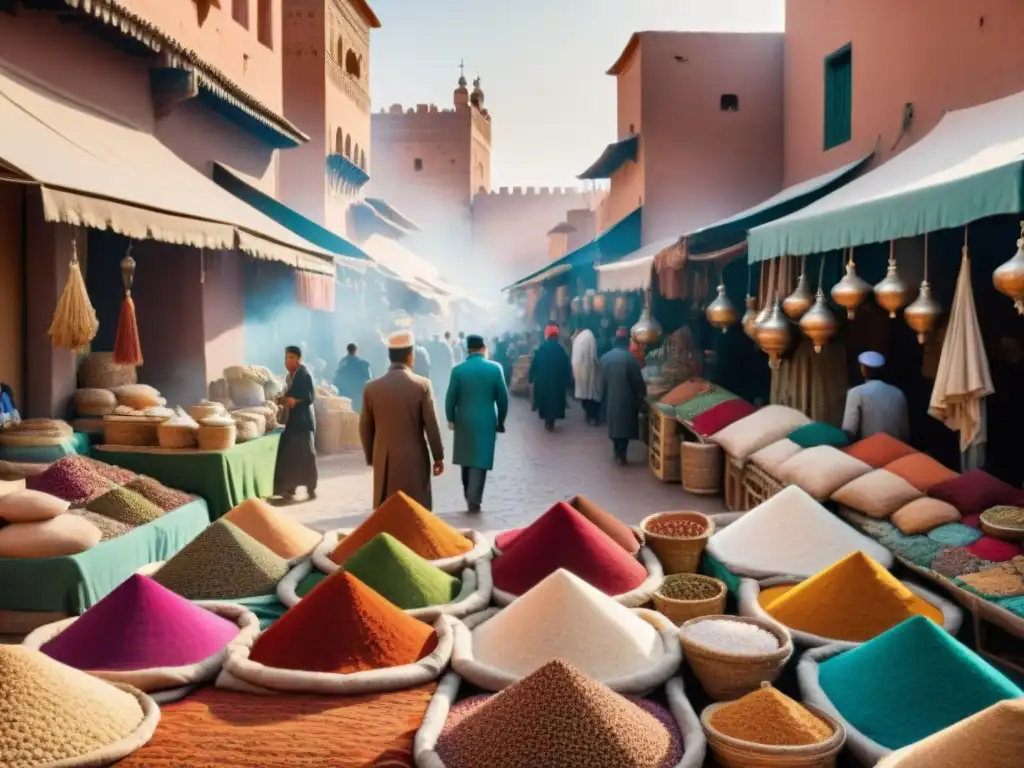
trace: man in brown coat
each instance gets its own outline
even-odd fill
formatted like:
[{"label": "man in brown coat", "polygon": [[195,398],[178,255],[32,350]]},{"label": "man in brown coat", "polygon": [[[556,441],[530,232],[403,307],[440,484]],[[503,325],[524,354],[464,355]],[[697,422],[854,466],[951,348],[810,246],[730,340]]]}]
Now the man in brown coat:
[{"label": "man in brown coat", "polygon": [[430,380],[413,373],[415,339],[410,331],[396,331],[388,337],[390,369],[382,376],[365,384],[360,422],[360,434],[368,465],[373,467],[374,493],[374,509],[396,492],[403,491],[428,509],[432,508],[431,477],[442,474],[444,467],[443,448]]}]

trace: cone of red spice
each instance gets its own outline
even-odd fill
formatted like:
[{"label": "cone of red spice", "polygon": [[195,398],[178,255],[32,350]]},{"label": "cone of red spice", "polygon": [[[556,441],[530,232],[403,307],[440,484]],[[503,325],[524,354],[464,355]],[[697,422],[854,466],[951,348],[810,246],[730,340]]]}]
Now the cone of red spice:
[{"label": "cone of red spice", "polygon": [[257,639],[250,654],[251,661],[270,667],[302,671],[344,674],[414,664],[434,651],[438,640],[435,630],[430,626],[409,616],[348,572],[337,571],[315,587],[302,601],[289,610]]},{"label": "cone of red spice", "polygon": [[493,561],[494,587],[517,596],[523,594],[559,568],[564,568],[610,596],[617,596],[637,588],[648,578],[646,569],[602,530],[565,502],[558,502],[519,535],[509,550]]},{"label": "cone of red spice", "polygon": [[[640,544],[631,528],[583,495],[577,495],[568,500],[568,504],[574,508],[608,535],[628,552],[633,555],[637,554],[640,548]],[[522,528],[506,531],[497,535],[495,539],[495,543],[499,550],[506,551],[522,534],[527,528]]]}]

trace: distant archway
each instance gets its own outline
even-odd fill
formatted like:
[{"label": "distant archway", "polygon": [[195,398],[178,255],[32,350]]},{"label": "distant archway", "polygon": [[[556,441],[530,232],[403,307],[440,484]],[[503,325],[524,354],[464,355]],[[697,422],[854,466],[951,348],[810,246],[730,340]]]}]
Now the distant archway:
[{"label": "distant archway", "polygon": [[358,79],[361,77],[361,62],[355,51],[350,49],[346,54],[344,59],[345,69],[348,74]]},{"label": "distant archway", "polygon": [[353,148],[352,161],[358,168],[359,164],[359,160],[360,150],[358,143],[355,143]]},{"label": "distant archway", "polygon": [[345,139],[344,154],[347,158],[351,159],[352,143],[351,139],[351,135],[347,135]]},{"label": "distant archway", "polygon": [[342,37],[339,35],[336,45],[335,52],[335,57],[336,61],[340,64],[345,61],[345,51]]},{"label": "distant archway", "polygon": [[359,161],[359,167],[365,171],[367,166],[365,150],[360,152]]},{"label": "distant archway", "polygon": [[335,153],[339,154],[343,154],[344,144],[344,135],[343,131],[340,126],[336,131],[335,140],[335,145],[334,149]]}]

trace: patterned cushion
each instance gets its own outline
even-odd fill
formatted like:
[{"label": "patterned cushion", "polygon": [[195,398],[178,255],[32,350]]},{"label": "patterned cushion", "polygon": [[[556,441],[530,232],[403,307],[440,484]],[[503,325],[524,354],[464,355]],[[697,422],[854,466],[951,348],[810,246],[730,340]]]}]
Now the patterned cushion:
[{"label": "patterned cushion", "polygon": [[710,390],[691,399],[675,408],[675,416],[680,422],[689,423],[692,419],[719,403],[738,398],[735,394],[716,386]]},{"label": "patterned cushion", "polygon": [[693,419],[688,425],[695,434],[703,438],[713,435],[741,419],[751,415],[755,410],[754,406],[741,399],[737,398],[716,405]]}]

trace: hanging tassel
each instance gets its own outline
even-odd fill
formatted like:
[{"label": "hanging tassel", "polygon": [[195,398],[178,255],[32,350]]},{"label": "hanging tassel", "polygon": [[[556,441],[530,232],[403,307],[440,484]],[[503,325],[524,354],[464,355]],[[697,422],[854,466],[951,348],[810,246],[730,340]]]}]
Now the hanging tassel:
[{"label": "hanging tassel", "polygon": [[129,245],[128,251],[121,263],[122,276],[125,289],[125,297],[123,301],[119,316],[113,352],[113,363],[120,365],[139,366],[143,364],[143,359],[134,302],[131,293],[136,263],[131,256],[132,245]]},{"label": "hanging tassel", "polygon": [[90,301],[78,261],[76,240],[72,238],[72,256],[67,281],[57,305],[48,333],[54,347],[70,350],[76,352],[88,346],[97,334],[99,326],[96,312]]}]

